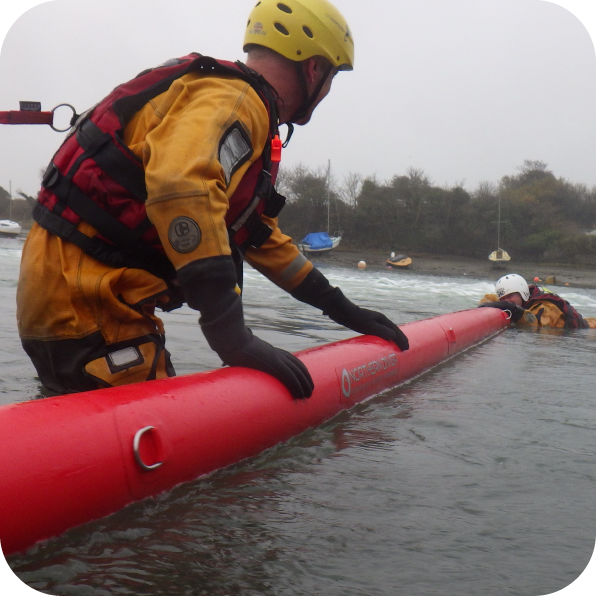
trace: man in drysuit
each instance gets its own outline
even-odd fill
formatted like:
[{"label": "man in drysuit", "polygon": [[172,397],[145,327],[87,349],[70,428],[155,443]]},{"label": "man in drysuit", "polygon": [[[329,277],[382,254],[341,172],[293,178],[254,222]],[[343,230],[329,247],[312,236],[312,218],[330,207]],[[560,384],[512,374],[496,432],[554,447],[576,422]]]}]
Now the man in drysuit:
[{"label": "man in drysuit", "polygon": [[487,294],[481,300],[479,306],[499,308],[510,312],[512,322],[522,325],[536,328],[543,327],[566,329],[596,328],[596,318],[585,318],[567,301],[544,287],[537,285],[528,285],[525,279],[517,274],[507,274],[499,279],[496,283],[496,294]]},{"label": "man in drysuit", "polygon": [[90,110],[78,117],[71,133],[54,156],[44,176],[34,215],[36,221],[25,243],[17,295],[19,331],[24,348],[33,361],[42,383],[56,393],[76,392],[175,375],[165,344],[164,328],[154,309],[171,310],[184,302],[200,312],[200,326],[211,348],[220,356],[224,364],[259,369],[279,379],[296,399],[311,396],[314,385],[302,361],[254,336],[244,323],[241,296],[241,268],[244,260],[297,299],[321,309],[331,319],[359,333],[377,335],[408,350],[407,337],[384,315],[355,306],[310,263],[278,228],[277,216],[285,200],[273,189],[281,152],[278,124],[306,124],[320,101],[327,95],[336,72],[353,68],[353,39],[344,17],[326,0],[260,0],[249,16],[244,41],[247,64],[227,62],[192,54],[144,72],[120,86]]}]

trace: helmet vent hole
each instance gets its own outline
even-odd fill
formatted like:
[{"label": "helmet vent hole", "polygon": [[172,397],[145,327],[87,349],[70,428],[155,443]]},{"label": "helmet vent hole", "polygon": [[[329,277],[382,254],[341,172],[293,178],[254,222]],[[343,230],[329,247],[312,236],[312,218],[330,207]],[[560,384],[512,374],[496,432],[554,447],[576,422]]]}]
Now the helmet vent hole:
[{"label": "helmet vent hole", "polygon": [[281,24],[275,21],[274,26],[278,31],[284,35],[289,36],[289,31]]},{"label": "helmet vent hole", "polygon": [[312,39],[314,36],[312,32],[307,26],[303,26],[303,30],[307,37],[308,37]]},{"label": "helmet vent hole", "polygon": [[292,9],[286,5],[282,3],[278,3],[277,6],[279,9],[280,10],[288,14],[290,14],[292,13]]},{"label": "helmet vent hole", "polygon": [[261,3],[261,1],[259,1],[255,6],[255,8],[259,6]]},{"label": "helmet vent hole", "polygon": [[297,55],[301,55],[302,51],[301,53],[301,50],[297,50]]},{"label": "helmet vent hole", "polygon": [[247,23],[247,28],[250,24],[251,22],[250,18]]}]

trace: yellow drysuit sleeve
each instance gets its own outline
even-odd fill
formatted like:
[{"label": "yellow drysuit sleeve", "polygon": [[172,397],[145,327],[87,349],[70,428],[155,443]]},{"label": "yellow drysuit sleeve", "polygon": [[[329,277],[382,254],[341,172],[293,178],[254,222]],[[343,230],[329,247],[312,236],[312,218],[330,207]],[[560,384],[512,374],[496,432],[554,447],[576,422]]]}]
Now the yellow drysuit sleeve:
[{"label": "yellow drysuit sleeve", "polygon": [[[266,108],[252,87],[244,81],[235,78],[207,76],[194,73],[186,75],[174,83],[169,90],[148,103],[130,122],[125,131],[125,141],[131,150],[143,160],[148,194],[146,206],[148,217],[156,227],[167,255],[177,270],[195,261],[231,254],[225,221],[230,199],[246,171],[261,156],[269,131],[269,120]],[[250,248],[246,256],[249,263],[283,289],[290,291],[300,283],[313,267],[278,228],[277,221],[263,216],[263,220],[274,230],[270,238],[260,249]],[[237,169],[227,173],[220,160],[221,142],[232,129],[247,143],[249,155]],[[178,232],[186,233],[185,241],[179,241]]]},{"label": "yellow drysuit sleeve", "polygon": [[282,233],[277,224],[277,218],[272,219],[262,216],[263,221],[272,228],[273,232],[268,240],[258,249],[250,247],[245,256],[247,262],[277,285],[289,293],[296,288],[313,268],[312,264],[291,241],[290,237]]},{"label": "yellow drysuit sleeve", "polygon": [[[260,155],[268,137],[269,123],[267,110],[251,86],[240,79],[189,74],[173,83],[169,90],[148,103],[126,127],[125,142],[143,160],[148,197],[146,204],[147,214],[157,230],[167,255],[177,270],[196,260],[231,254],[224,218],[228,210],[229,200],[245,172]],[[219,159],[220,143],[227,132],[233,128],[239,131],[245,152],[242,163],[229,178]]]},{"label": "yellow drysuit sleeve", "polygon": [[479,304],[490,303],[495,302],[500,300],[496,294],[488,293],[490,294],[485,294],[481,300],[480,299]]}]

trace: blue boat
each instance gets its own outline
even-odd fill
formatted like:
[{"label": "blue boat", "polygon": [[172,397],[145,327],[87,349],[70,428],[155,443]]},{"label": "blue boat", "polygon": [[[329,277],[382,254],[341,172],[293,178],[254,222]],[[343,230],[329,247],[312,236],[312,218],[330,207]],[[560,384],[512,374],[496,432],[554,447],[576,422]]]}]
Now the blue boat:
[{"label": "blue boat", "polygon": [[341,232],[335,233],[338,235],[331,236],[331,238],[327,232],[308,233],[298,245],[299,249],[303,252],[316,253],[322,253],[327,252],[337,247],[341,240]]},{"label": "blue boat", "polygon": [[326,178],[327,200],[327,232],[316,232],[307,234],[301,241],[298,247],[302,252],[315,253],[323,253],[328,252],[338,246],[341,240],[342,235],[342,231],[335,232],[333,236],[329,236],[330,206],[330,195],[329,191],[330,171],[330,162],[329,160]]}]

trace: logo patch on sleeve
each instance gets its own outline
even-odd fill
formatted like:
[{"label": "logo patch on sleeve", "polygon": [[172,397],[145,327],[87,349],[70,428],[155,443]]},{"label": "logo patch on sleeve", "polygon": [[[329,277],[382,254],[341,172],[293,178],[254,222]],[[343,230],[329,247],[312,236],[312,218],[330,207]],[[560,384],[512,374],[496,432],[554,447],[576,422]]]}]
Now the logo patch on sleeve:
[{"label": "logo patch on sleeve", "polygon": [[201,232],[197,223],[191,218],[184,216],[179,216],[172,221],[169,227],[168,234],[168,238],[171,245],[178,253],[187,253],[191,252],[198,247],[201,241]]}]

